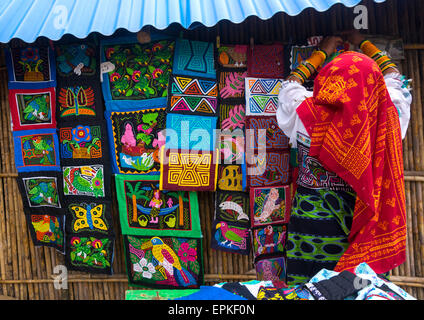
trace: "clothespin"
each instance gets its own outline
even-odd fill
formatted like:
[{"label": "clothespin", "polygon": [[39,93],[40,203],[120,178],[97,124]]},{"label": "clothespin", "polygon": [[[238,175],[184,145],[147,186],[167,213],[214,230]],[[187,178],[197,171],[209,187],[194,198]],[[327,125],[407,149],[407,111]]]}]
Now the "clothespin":
[{"label": "clothespin", "polygon": [[218,36],[220,35],[216,36],[216,48],[219,48],[220,46],[220,36]]}]

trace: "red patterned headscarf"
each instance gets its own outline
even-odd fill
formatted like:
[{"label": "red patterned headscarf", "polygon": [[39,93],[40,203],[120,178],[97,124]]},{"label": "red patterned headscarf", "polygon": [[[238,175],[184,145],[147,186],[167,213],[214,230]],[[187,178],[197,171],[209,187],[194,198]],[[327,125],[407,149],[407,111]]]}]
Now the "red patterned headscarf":
[{"label": "red patterned headscarf", "polygon": [[347,52],[338,56],[321,70],[315,80],[313,97],[307,99],[297,108],[297,112],[311,138],[310,155],[317,158],[327,170],[334,172],[343,179],[353,188],[357,195],[352,226],[348,239],[350,245],[337,264],[335,271],[352,270],[361,262],[367,262],[376,273],[386,272],[405,262],[406,232],[406,217],[403,160],[401,132],[398,113],[390,98],[382,72],[374,61],[361,53]]}]

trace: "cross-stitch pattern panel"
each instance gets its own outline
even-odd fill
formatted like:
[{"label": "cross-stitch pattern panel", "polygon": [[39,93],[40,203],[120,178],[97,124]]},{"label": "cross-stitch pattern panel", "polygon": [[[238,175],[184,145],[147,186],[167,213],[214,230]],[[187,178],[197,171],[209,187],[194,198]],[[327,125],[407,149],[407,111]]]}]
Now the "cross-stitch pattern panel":
[{"label": "cross-stitch pattern panel", "polygon": [[86,164],[91,162],[95,163],[105,159],[109,162],[108,144],[106,126],[101,122],[85,122],[61,123],[59,130],[59,137],[61,161],[62,165],[73,164]]},{"label": "cross-stitch pattern panel", "polygon": [[203,275],[202,254],[201,239],[178,237],[146,237],[140,236],[124,235],[124,243],[126,258],[126,264],[128,279],[130,285],[161,288],[197,288],[203,284]]},{"label": "cross-stitch pattern panel", "polygon": [[9,90],[9,102],[11,113],[13,128],[13,130],[24,130],[37,129],[56,128],[56,117],[55,113],[56,109],[56,101],[55,88],[51,87],[52,88],[38,89],[13,89]]},{"label": "cross-stitch pattern panel", "polygon": [[8,73],[8,85],[9,89],[39,89],[49,87],[54,87],[56,84],[56,72],[54,54],[51,48],[47,46],[27,45],[29,46],[21,47],[5,48],[5,56]]},{"label": "cross-stitch pattern panel", "polygon": [[87,196],[97,198],[101,198],[110,197],[110,175],[108,166],[101,164],[77,166],[65,166],[62,168],[63,180],[63,191],[65,196]]},{"label": "cross-stitch pattern panel", "polygon": [[38,130],[13,131],[13,133],[15,156],[15,165],[18,172],[51,171],[60,171],[59,144],[57,135],[55,129],[42,129]]},{"label": "cross-stitch pattern panel", "polygon": [[219,191],[217,191],[215,195],[215,219],[245,226],[250,226],[249,201],[249,193],[245,192]]},{"label": "cross-stitch pattern panel", "polygon": [[81,197],[66,200],[66,225],[65,230],[70,234],[82,236],[100,235],[105,236],[114,234],[111,210],[112,202],[99,199],[96,199]]},{"label": "cross-stitch pattern panel", "polygon": [[216,159],[217,151],[202,151],[166,149],[163,146],[161,151],[160,186],[160,190],[170,190],[201,191],[214,191],[216,188],[217,172],[218,160]]},{"label": "cross-stitch pattern panel", "polygon": [[187,237],[201,237],[201,233],[198,204],[197,194],[193,192],[181,191],[177,191],[159,190],[159,181],[154,178],[149,176],[129,175],[116,175],[115,178],[121,226],[123,234],[161,236],[171,236],[175,235]]},{"label": "cross-stitch pattern panel", "polygon": [[248,53],[248,77],[271,78],[284,78],[284,46],[281,44],[275,44],[271,45],[255,45],[249,48]]},{"label": "cross-stitch pattern panel", "polygon": [[60,253],[64,253],[64,216],[62,215],[58,216],[45,214],[34,214],[26,214],[26,219],[28,227],[34,246],[43,246],[52,247],[59,251]]},{"label": "cross-stitch pattern panel", "polygon": [[214,220],[212,225],[211,248],[214,249],[234,253],[238,253],[244,255],[248,255],[250,251],[251,246],[250,235],[249,227],[237,225],[232,223],[220,220]]},{"label": "cross-stitch pattern panel", "polygon": [[274,116],[278,107],[278,97],[279,91],[281,87],[282,79],[257,78],[247,77],[245,79],[245,86],[246,90],[245,94],[246,102],[246,115],[272,115]]},{"label": "cross-stitch pattern panel", "polygon": [[278,253],[283,253],[285,245],[287,229],[287,225],[269,225],[263,227],[252,229],[252,239],[254,254],[255,258],[261,255]]},{"label": "cross-stitch pattern panel", "polygon": [[266,152],[260,152],[256,154],[256,152],[247,152],[246,155],[247,169],[246,167],[247,185],[249,187],[263,187],[284,185],[290,183],[290,155],[288,150],[266,150]]},{"label": "cross-stitch pattern panel", "polygon": [[280,256],[278,257],[268,257],[260,260],[255,263],[255,268],[258,281],[282,281],[286,282],[286,260],[284,256]]},{"label": "cross-stitch pattern panel", "polygon": [[184,149],[208,151],[215,150],[216,140],[217,117],[213,116],[208,116],[188,115],[173,113],[168,113],[166,117],[166,147],[172,149]]},{"label": "cross-stitch pattern panel", "polygon": [[248,45],[222,45],[216,49],[216,63],[218,67],[225,68],[237,69],[242,68],[247,68],[247,55]]},{"label": "cross-stitch pattern panel", "polygon": [[81,236],[68,234],[66,236],[66,245],[65,260],[67,268],[71,270],[93,273],[106,274],[112,274],[112,265],[114,253],[114,237]]},{"label": "cross-stitch pattern panel", "polygon": [[141,101],[166,97],[169,79],[172,69],[173,57],[175,45],[175,41],[163,39],[158,41],[153,41],[147,44],[133,43],[108,43],[101,46],[102,61],[112,63],[115,67],[113,71],[103,74],[103,90],[105,101],[113,100],[120,101],[136,100]]},{"label": "cross-stitch pattern panel", "polygon": [[65,121],[75,121],[96,120],[103,119],[103,104],[101,98],[101,89],[97,79],[91,80],[83,80],[64,82],[59,82],[56,89],[57,102],[56,105],[57,110],[56,115],[58,122]]},{"label": "cross-stitch pattern panel", "polygon": [[216,78],[216,74],[214,62],[214,46],[212,42],[196,41],[179,38],[176,41],[173,69],[173,73],[176,74],[191,76],[197,76],[215,79]]},{"label": "cross-stitch pattern panel", "polygon": [[110,141],[113,172],[116,173],[141,174],[158,174],[159,168],[159,149],[165,142],[165,137],[162,131],[165,127],[165,108],[156,108],[154,109],[145,109],[130,111],[106,112],[106,118],[108,125],[108,132]]},{"label": "cross-stitch pattern panel", "polygon": [[56,44],[55,46],[57,80],[75,80],[77,81],[83,78],[92,77],[98,79],[99,74],[98,72],[99,60],[98,49],[94,43],[83,42],[76,43]]},{"label": "cross-stitch pattern panel", "polygon": [[216,81],[212,79],[194,77],[190,77],[178,75],[172,75],[170,81],[167,111],[187,114],[204,115],[216,115],[218,111],[218,87]]},{"label": "cross-stitch pattern panel", "polygon": [[61,173],[57,172],[48,171],[46,172],[22,173],[18,174],[17,182],[22,198],[24,208],[28,208],[28,212],[40,214],[52,214],[59,215],[64,214],[63,207],[62,190],[63,190]]},{"label": "cross-stitch pattern panel", "polygon": [[[253,148],[254,149],[268,148],[275,149],[289,149],[289,139],[279,127],[277,121],[275,117],[265,116],[247,116],[246,119],[246,137],[247,149]],[[264,132],[258,130],[266,130]],[[264,142],[263,139],[267,139]]]},{"label": "cross-stitch pattern panel", "polygon": [[222,130],[228,130],[232,131],[238,129],[244,129],[245,125],[245,106],[244,102],[237,104],[238,103],[233,104],[225,103],[220,104],[220,112],[219,125]]},{"label": "cross-stitch pattern panel", "polygon": [[245,179],[246,181],[245,173],[242,166],[237,164],[218,164],[218,174],[217,189],[225,191],[243,191],[245,188]]},{"label": "cross-stitch pattern panel", "polygon": [[269,224],[284,223],[289,223],[291,198],[290,197],[290,185],[284,186],[250,188],[251,225],[253,227],[261,226]]},{"label": "cross-stitch pattern panel", "polygon": [[227,71],[221,70],[218,72],[219,94],[221,101],[232,100],[238,100],[243,103],[245,99],[245,79],[247,75],[247,71]]}]

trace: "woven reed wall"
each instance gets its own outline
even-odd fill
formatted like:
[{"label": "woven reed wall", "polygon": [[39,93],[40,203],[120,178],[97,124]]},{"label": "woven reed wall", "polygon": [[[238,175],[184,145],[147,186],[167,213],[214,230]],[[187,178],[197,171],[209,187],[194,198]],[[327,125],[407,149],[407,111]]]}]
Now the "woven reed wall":
[{"label": "woven reed wall", "polygon": [[[128,286],[125,271],[123,249],[116,203],[113,208],[114,223],[117,236],[113,276],[90,275],[78,272],[68,272],[68,289],[55,290],[53,268],[64,263],[63,256],[53,249],[45,247],[34,247],[30,238],[23,212],[22,203],[15,180],[16,172],[14,165],[13,143],[11,133],[8,100],[7,75],[4,67],[0,67],[0,268],[0,295],[21,299],[123,299]],[[400,285],[411,294],[419,299],[424,299],[424,223],[423,216],[424,180],[424,149],[423,116],[424,94],[421,88],[421,80],[424,76],[424,27],[422,23],[424,12],[424,0],[388,0],[380,5],[368,0],[361,3],[368,7],[369,21],[369,33],[402,37],[406,45],[406,59],[401,65],[402,72],[412,79],[414,88],[411,123],[404,144],[404,157],[406,194],[408,219],[407,262],[392,271],[392,281]],[[337,4],[326,12],[321,13],[309,8],[294,18],[284,14],[276,14],[271,20],[263,21],[255,17],[248,17],[244,23],[236,25],[228,21],[223,21],[213,28],[200,27],[191,31],[183,31],[184,37],[209,41],[216,41],[216,36],[220,36],[221,43],[249,43],[252,36],[255,43],[268,43],[274,41],[303,41],[310,35],[327,35],[339,30],[351,28],[354,16],[353,10]],[[224,281],[244,281],[255,278],[251,257],[244,256],[216,251],[209,248],[214,205],[213,200],[213,193],[203,192],[199,194],[201,222],[203,234],[205,282],[209,285]],[[1,59],[0,66],[5,64]]]}]

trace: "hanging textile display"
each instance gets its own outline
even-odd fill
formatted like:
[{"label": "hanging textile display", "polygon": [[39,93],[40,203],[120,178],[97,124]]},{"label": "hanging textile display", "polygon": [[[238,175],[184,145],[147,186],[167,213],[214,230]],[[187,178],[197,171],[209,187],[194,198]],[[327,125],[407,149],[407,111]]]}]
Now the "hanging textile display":
[{"label": "hanging textile display", "polygon": [[249,77],[268,78],[283,78],[285,73],[284,64],[284,45],[276,43],[272,45],[254,45],[249,47],[247,59],[248,67],[247,73]]},{"label": "hanging textile display", "polygon": [[245,94],[246,100],[246,115],[253,115],[260,116],[269,115],[267,116],[275,115],[278,105],[278,94],[282,83],[282,79],[259,78],[245,77],[245,86],[246,90]]}]

